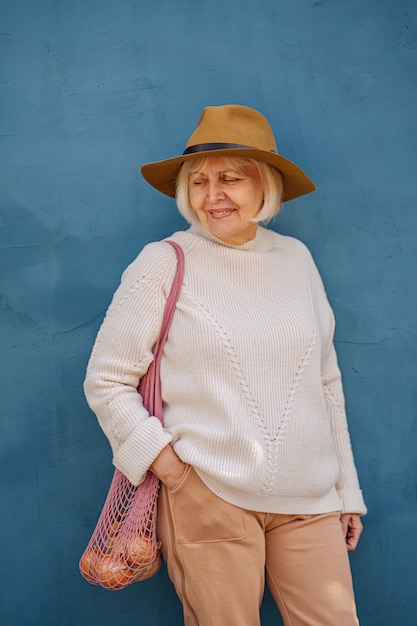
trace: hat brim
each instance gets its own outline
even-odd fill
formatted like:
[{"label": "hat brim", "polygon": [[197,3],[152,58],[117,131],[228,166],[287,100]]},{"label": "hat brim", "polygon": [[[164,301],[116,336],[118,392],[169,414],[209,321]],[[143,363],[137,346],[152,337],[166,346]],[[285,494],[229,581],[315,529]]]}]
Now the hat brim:
[{"label": "hat brim", "polygon": [[304,171],[288,159],[278,154],[254,148],[234,148],[230,149],[209,150],[180,156],[160,161],[148,163],[141,166],[140,171],[145,180],[157,190],[170,197],[175,197],[176,193],[175,185],[182,164],[186,161],[197,157],[214,156],[245,157],[269,164],[276,168],[281,174],[283,181],[283,203],[314,191],[316,187],[312,180],[306,175]]}]

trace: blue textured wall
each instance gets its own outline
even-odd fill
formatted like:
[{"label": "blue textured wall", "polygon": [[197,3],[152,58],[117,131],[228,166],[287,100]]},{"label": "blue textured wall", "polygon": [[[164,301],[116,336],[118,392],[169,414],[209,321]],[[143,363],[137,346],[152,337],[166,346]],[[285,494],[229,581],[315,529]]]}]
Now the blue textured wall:
[{"label": "blue textured wall", "polygon": [[[306,241],[318,262],[337,316],[337,348],[344,375],[353,444],[369,511],[361,545],[351,558],[362,626],[413,626],[417,623],[416,420],[416,246],[417,224],[416,187],[417,137],[416,3],[411,0],[210,0],[5,0],[0,8],[1,157],[0,276],[1,302],[0,436],[2,505],[1,526],[1,624],[5,626],[81,626],[116,623],[149,626],[175,626],[182,623],[180,607],[164,571],[150,581],[113,594],[90,585],[78,575],[77,562],[98,515],[112,474],[109,446],[83,399],[82,380],[94,338],[121,272],[147,241],[161,238],[184,226],[171,201],[146,186],[137,173],[139,163],[177,154],[206,104],[241,103],[261,109],[273,124],[281,151],[307,169],[320,190],[288,205],[273,227]],[[262,610],[264,626],[277,624],[276,611],[267,594]]]}]

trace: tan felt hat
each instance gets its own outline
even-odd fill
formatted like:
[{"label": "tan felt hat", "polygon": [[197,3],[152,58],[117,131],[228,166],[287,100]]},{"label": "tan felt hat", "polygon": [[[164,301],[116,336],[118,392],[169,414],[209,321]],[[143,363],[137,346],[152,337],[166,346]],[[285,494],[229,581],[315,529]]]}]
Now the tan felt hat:
[{"label": "tan felt hat", "polygon": [[316,187],[309,177],[296,165],[288,159],[278,154],[276,142],[271,128],[266,118],[253,108],[239,105],[207,106],[203,111],[196,128],[189,139],[182,155],[165,160],[144,164],[141,168],[141,173],[145,180],[155,188],[168,196],[175,197],[175,188],[177,177],[183,162],[197,156],[235,156],[251,158],[269,164],[279,170],[283,179],[283,202],[288,201],[297,197],[314,191]]}]

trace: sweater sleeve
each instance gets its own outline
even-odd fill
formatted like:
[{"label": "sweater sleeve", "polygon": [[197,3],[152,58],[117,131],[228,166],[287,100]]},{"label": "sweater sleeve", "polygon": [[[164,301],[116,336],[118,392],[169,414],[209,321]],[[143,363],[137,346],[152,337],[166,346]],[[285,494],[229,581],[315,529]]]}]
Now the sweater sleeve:
[{"label": "sweater sleeve", "polygon": [[159,335],[165,305],[176,270],[176,259],[174,250],[162,241],[148,245],[124,273],[119,287],[114,295],[96,339],[88,365],[84,388],[86,397],[111,445],[114,465],[134,484],[142,482],[148,469],[161,450],[172,441],[171,435],[163,429],[159,419],[147,412],[137,391],[140,378],[144,375],[153,359],[152,349]]},{"label": "sweater sleeve", "polygon": [[342,512],[347,513],[363,514],[367,512],[359,482],[354,460],[345,407],[345,401],[341,374],[334,345],[334,329],[335,325],[333,312],[328,301],[321,278],[313,260],[312,261],[313,284],[319,303],[320,311],[326,311],[327,325],[328,332],[327,341],[324,347],[322,362],[322,381],[338,457],[341,469],[339,479],[336,485],[342,504]]}]

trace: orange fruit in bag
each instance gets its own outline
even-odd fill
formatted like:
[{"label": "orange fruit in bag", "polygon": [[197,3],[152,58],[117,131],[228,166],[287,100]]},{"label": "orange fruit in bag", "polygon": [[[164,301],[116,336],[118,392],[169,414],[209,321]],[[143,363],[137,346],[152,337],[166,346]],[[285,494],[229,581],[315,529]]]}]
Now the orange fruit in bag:
[{"label": "orange fruit in bag", "polygon": [[96,569],[99,582],[103,587],[110,589],[120,589],[130,583],[134,573],[130,567],[125,563],[124,558],[117,554],[113,553],[102,556],[97,559]]}]

